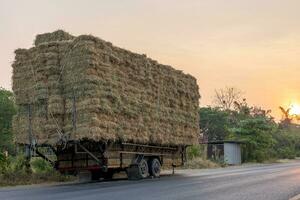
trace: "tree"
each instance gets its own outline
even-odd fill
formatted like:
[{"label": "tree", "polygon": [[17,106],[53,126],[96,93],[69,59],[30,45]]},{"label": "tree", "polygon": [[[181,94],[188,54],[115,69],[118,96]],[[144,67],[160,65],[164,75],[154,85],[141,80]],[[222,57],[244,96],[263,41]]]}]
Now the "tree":
[{"label": "tree", "polygon": [[216,105],[224,110],[228,110],[233,109],[234,105],[234,102],[239,102],[241,97],[242,93],[239,89],[232,87],[226,87],[226,88],[215,90],[214,102]]},{"label": "tree", "polygon": [[208,107],[200,109],[200,125],[202,133],[207,137],[208,141],[221,140],[230,140],[243,141],[242,148],[243,156],[243,160],[248,161],[254,161],[261,162],[273,158],[293,158],[300,155],[300,126],[295,124],[291,124],[295,117],[296,116],[290,116],[290,110],[280,107],[283,114],[283,120],[278,124],[276,123],[271,115],[271,110],[267,110],[254,106],[249,106],[246,99],[241,99],[241,92],[233,88],[227,88],[225,89],[217,90],[215,101],[217,103],[217,107]]},{"label": "tree", "polygon": [[7,151],[11,152],[15,149],[13,149],[13,144],[12,125],[12,119],[14,115],[16,112],[16,107],[15,105],[13,93],[9,91],[2,88],[0,88],[0,152]]},{"label": "tree", "polygon": [[245,146],[244,151],[246,154],[244,158],[247,161],[254,161],[261,162],[274,156],[273,148],[276,142],[273,135],[277,129],[276,124],[270,121],[263,117],[250,117],[247,119],[241,120],[236,127],[230,129],[231,135],[230,133],[230,138],[236,140],[240,140],[245,142]]},{"label": "tree", "polygon": [[280,126],[276,133],[275,133],[273,137],[275,138],[276,142],[274,149],[276,150],[276,157],[279,158],[287,158],[292,159],[296,157],[300,156],[300,128],[296,126],[292,126],[284,127]]},{"label": "tree", "polygon": [[200,108],[199,112],[200,118],[200,124],[201,130],[203,134],[203,137],[207,139],[208,141],[223,140],[228,136],[228,129],[227,129],[230,123],[230,119],[229,117],[230,113],[222,110],[218,108],[206,107],[202,107],[204,108]]},{"label": "tree", "polygon": [[275,133],[278,127],[271,115],[271,110],[265,110],[259,107],[253,106],[249,106],[245,98],[244,100],[240,102],[234,101],[234,109],[235,110],[231,111],[234,119],[236,123],[229,131],[230,133],[228,138],[235,140],[241,140],[245,142],[243,146],[244,150],[244,159],[247,161],[256,161],[260,162],[264,160],[268,159],[274,156],[274,150],[273,148],[276,142],[272,134]]},{"label": "tree", "polygon": [[291,123],[292,122],[292,118],[289,114],[290,110],[290,108],[285,109],[281,106],[279,106],[279,108],[282,113],[282,118],[280,124],[282,127],[288,127]]},{"label": "tree", "polygon": [[209,141],[224,140],[228,139],[229,133],[229,129],[239,126],[240,121],[245,120],[251,118],[262,118],[271,123],[274,123],[273,119],[270,114],[272,112],[269,110],[264,110],[258,107],[250,107],[247,103],[245,98],[240,102],[234,101],[232,109],[228,109],[224,110],[219,107],[203,107],[199,109],[201,131],[203,134],[203,138]]},{"label": "tree", "polygon": [[235,101],[234,104],[234,110],[237,114],[239,119],[245,119],[251,117],[261,117],[269,121],[274,121],[274,119],[271,115],[271,110],[266,110],[256,106],[249,106],[245,98],[241,101],[243,102],[239,102]]}]

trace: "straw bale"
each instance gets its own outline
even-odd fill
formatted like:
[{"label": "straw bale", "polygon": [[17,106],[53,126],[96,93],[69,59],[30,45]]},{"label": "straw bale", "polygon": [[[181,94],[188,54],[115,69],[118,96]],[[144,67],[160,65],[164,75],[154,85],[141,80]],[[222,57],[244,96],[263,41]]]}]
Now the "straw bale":
[{"label": "straw bale", "polygon": [[[76,37],[59,30],[55,32],[38,35],[35,41],[35,47],[28,49],[19,49],[15,51],[16,55],[13,67],[13,87],[18,105],[35,104],[37,110],[44,110],[35,116],[35,121],[43,121],[45,126],[33,130],[39,142],[55,144],[60,138],[62,134],[70,140],[79,140],[84,139],[114,141],[123,141],[149,144],[180,145],[194,144],[198,141],[199,128],[198,123],[198,109],[199,99],[198,86],[195,78],[169,66],[160,64],[144,55],[140,55],[114,46],[110,43],[90,35],[84,35]],[[18,133],[16,138],[19,143],[27,143],[26,131],[28,134],[28,120],[26,121],[26,112],[20,112],[14,120],[14,128]]]},{"label": "straw bale", "polygon": [[36,47],[37,46],[41,44],[44,43],[59,41],[72,40],[74,37],[71,35],[61,30],[58,30],[52,33],[48,33],[42,34],[37,35],[34,43]]}]

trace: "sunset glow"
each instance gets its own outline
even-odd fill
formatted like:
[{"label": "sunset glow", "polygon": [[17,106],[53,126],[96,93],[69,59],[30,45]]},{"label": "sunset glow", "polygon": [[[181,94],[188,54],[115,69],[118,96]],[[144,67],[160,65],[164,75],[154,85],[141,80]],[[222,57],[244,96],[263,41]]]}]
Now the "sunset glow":
[{"label": "sunset glow", "polygon": [[292,104],[290,108],[289,114],[293,116],[295,115],[298,116],[300,115],[300,105],[298,104]]}]

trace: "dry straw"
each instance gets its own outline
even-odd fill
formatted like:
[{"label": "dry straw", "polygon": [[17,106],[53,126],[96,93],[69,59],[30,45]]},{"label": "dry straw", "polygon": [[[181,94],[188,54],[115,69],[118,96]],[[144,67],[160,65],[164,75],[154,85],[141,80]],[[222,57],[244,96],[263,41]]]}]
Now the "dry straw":
[{"label": "dry straw", "polygon": [[32,134],[38,143],[56,144],[60,139],[65,138],[72,140],[88,139],[97,140],[134,142],[148,144],[177,145],[184,145],[197,143],[199,131],[198,122],[198,113],[199,95],[196,79],[168,66],[160,64],[144,55],[140,55],[114,46],[110,43],[89,35],[84,35],[76,37],[60,30],[55,32],[38,35],[35,41],[35,46],[30,49],[19,49],[15,51],[16,55],[13,67],[13,87],[20,110],[14,120],[14,127],[17,143],[28,143],[28,128],[29,124],[28,115],[28,104],[32,104]]}]

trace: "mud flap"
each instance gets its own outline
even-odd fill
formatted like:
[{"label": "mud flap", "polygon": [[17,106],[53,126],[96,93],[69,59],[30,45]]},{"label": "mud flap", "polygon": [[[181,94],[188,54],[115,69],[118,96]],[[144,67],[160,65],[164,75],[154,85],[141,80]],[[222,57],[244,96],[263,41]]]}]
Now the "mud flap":
[{"label": "mud flap", "polygon": [[142,179],[142,177],[140,173],[139,165],[137,164],[133,164],[128,168],[127,169],[127,175],[129,180],[138,180]]},{"label": "mud flap", "polygon": [[91,182],[92,178],[92,173],[89,171],[85,170],[83,171],[79,171],[78,175],[79,181],[79,183],[84,183]]}]

